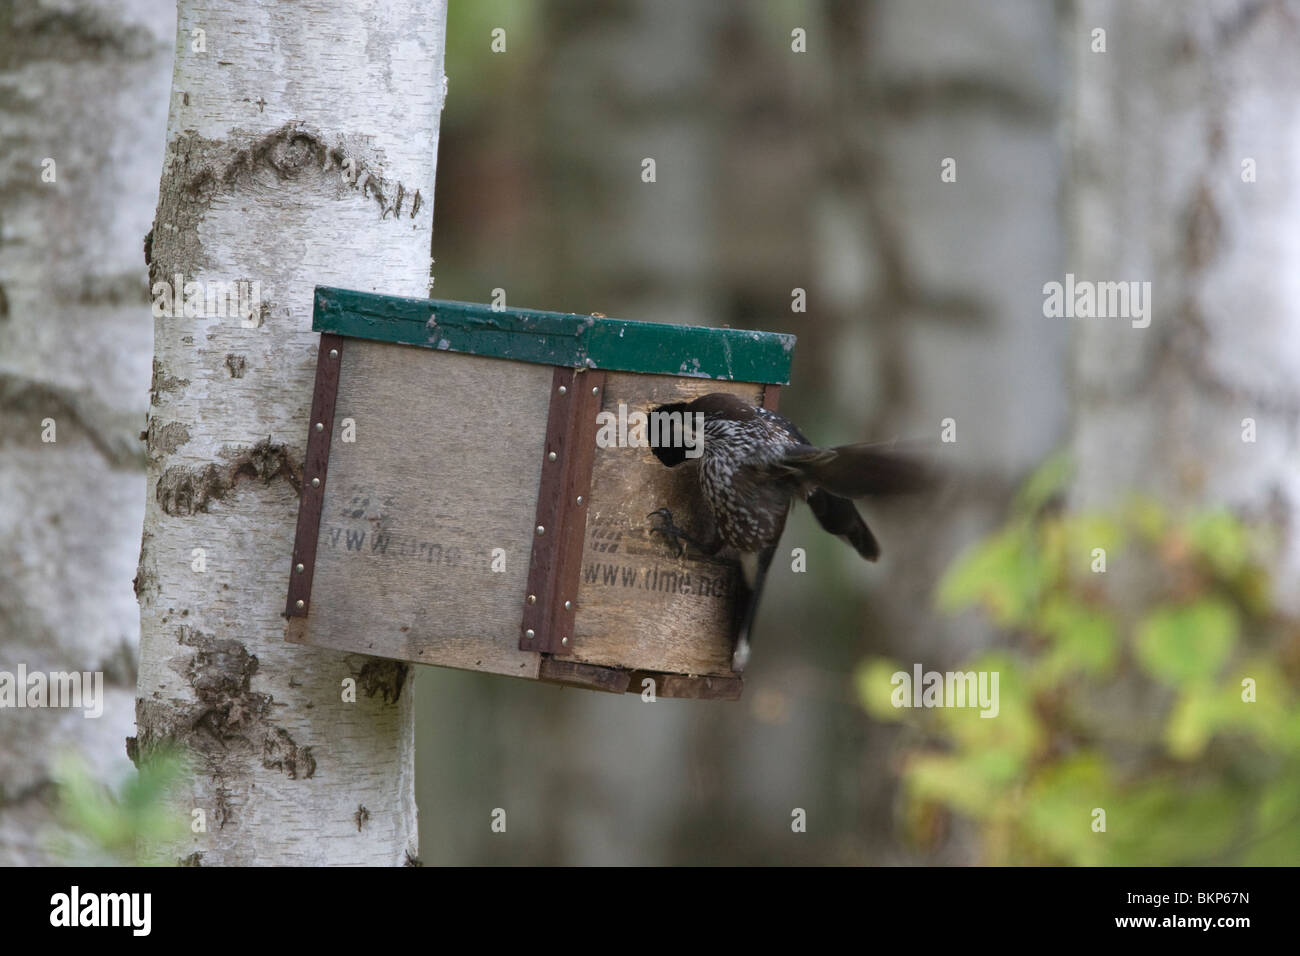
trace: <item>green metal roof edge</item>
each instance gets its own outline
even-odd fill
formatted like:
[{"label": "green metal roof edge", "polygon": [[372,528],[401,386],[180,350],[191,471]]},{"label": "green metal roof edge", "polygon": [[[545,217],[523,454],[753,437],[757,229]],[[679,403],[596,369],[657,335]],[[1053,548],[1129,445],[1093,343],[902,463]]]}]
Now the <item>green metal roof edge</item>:
[{"label": "green metal roof edge", "polygon": [[784,385],[788,381],[795,336],[788,334],[653,323],[515,308],[498,309],[482,304],[384,295],[317,286],[314,296],[313,330],[346,336],[542,364]]}]

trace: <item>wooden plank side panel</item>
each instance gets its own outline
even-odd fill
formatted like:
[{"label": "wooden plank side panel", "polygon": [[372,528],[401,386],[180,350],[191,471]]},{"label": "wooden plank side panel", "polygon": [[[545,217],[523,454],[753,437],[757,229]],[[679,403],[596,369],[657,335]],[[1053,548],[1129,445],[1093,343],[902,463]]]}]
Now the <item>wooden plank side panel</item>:
[{"label": "wooden plank side panel", "polygon": [[539,675],[541,680],[550,682],[619,694],[629,691],[629,673],[626,671],[580,663],[567,659],[556,658],[543,655]]},{"label": "wooden plank side panel", "polygon": [[650,677],[654,682],[656,697],[673,699],[722,700],[739,700],[743,691],[743,680],[738,676],[725,677],[721,676],[689,676],[677,674],[638,674],[632,674],[631,689],[635,690],[640,688],[644,677]]},{"label": "wooden plank side panel", "polygon": [[[679,526],[689,531],[707,527],[708,515],[698,495],[696,465],[690,462],[669,470],[646,448],[596,448],[578,601],[574,659],[588,663],[648,671],[730,677],[732,601],[739,568],[734,561],[705,558],[690,548],[682,558],[676,557],[661,536],[651,534],[647,514],[664,505],[672,510]],[[725,390],[757,405],[763,400],[762,385],[610,372],[603,390],[602,410],[617,414],[622,402],[630,411]]]},{"label": "wooden plank side panel", "polygon": [[[518,649],[552,372],[550,367],[466,355],[432,357],[425,350],[354,339],[344,349],[309,618],[290,633],[306,643],[416,662],[537,678],[540,655]],[[505,571],[492,571],[494,548],[504,551]],[[355,442],[342,441],[342,429],[349,420],[355,423]]]}]

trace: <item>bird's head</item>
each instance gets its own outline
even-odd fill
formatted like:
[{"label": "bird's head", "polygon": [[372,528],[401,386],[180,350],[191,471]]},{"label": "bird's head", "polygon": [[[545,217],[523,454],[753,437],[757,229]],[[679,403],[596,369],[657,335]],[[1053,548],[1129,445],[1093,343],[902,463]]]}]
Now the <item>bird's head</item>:
[{"label": "bird's head", "polygon": [[[650,415],[650,430],[652,438],[652,452],[666,467],[675,467],[689,458],[698,457],[699,452],[690,456],[687,451],[699,448],[704,439],[703,433],[695,427],[700,423],[721,420],[747,421],[757,414],[752,406],[733,395],[726,393],[709,393],[688,402],[667,403],[652,408]],[[678,424],[681,430],[665,431],[665,423]],[[670,434],[675,440],[666,440]]]},{"label": "bird's head", "polygon": [[652,439],[657,433],[662,434],[656,426],[657,419],[667,415],[676,415],[681,422],[689,412],[691,403],[675,402],[657,406],[651,409],[650,416],[652,441],[651,445],[654,455],[667,467],[674,467],[686,460],[686,447],[684,442],[657,442]]}]

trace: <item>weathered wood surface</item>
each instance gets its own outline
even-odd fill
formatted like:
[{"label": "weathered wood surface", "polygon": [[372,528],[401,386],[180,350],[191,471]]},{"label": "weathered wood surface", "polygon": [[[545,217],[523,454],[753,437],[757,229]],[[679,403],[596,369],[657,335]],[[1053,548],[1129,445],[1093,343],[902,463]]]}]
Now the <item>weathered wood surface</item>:
[{"label": "weathered wood surface", "polygon": [[[735,699],[743,686],[730,671],[732,603],[739,568],[731,560],[704,557],[691,547],[679,558],[662,537],[650,534],[649,512],[666,505],[683,528],[703,536],[710,520],[697,494],[695,464],[666,469],[647,446],[594,448],[590,489],[572,517],[585,521],[568,662],[519,647],[525,612],[554,373],[548,366],[465,355],[430,357],[426,350],[349,338],[341,354],[340,379],[308,617],[291,620],[285,635],[293,641],[411,661],[640,693],[639,675],[655,678],[658,696]],[[621,402],[632,412],[722,389],[758,404],[764,399],[761,385],[617,372],[575,376],[578,384],[604,376],[598,409],[617,414]],[[505,552],[505,571],[491,570],[495,548]],[[348,421],[355,423],[356,442],[342,441]]]},{"label": "weathered wood surface", "polygon": [[544,656],[541,662],[539,677],[545,681],[619,694],[628,691],[630,675],[627,671],[579,663],[566,659]]},{"label": "weathered wood surface", "polygon": [[[522,601],[525,590],[552,372],[551,367],[463,355],[433,357],[425,350],[350,338],[344,349],[309,616],[305,625],[288,629],[290,640],[405,660],[537,678],[540,655],[518,649]],[[342,429],[349,418],[355,422],[356,442],[342,441]],[[505,571],[492,571],[493,550],[505,551]]]}]

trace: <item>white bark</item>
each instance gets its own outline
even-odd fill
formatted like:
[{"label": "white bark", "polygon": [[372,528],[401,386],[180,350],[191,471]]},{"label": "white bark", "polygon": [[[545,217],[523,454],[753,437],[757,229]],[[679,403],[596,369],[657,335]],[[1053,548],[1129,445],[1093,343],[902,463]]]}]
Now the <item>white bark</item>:
[{"label": "white bark", "polygon": [[[178,854],[208,864],[400,864],[417,850],[411,697],[407,667],[285,644],[283,613],[318,340],[310,328],[313,286],[321,284],[416,296],[428,294],[436,146],[444,89],[445,3],[408,0],[285,3],[266,0],[182,0],[166,156],[151,247],[150,281],[259,281],[261,327],[244,329],[239,318],[159,317],[156,322],[153,400],[149,430],[147,510],[140,565],[142,635],[136,748],[141,755],[162,741],[179,740],[199,755],[203,768],[193,781],[193,807],[205,809],[209,828]],[[346,677],[358,677],[358,702],[343,703],[341,685]],[[192,571],[195,548],[205,549],[206,573]],[[353,163],[356,176],[350,184],[342,171]],[[199,29],[207,52],[195,52]]]},{"label": "white bark", "polygon": [[[96,778],[110,783],[132,772],[122,743],[134,724],[132,703],[139,619],[132,587],[145,484],[140,433],[146,409],[150,325],[140,241],[152,217],[165,119],[172,3],[168,0],[131,0],[113,4],[47,1],[9,4],[0,38],[0,465],[0,671],[104,671],[106,699],[101,717],[87,720],[79,710],[4,710],[0,717],[0,865],[48,863],[55,760],[74,748]],[[55,420],[54,443],[42,442],[42,420]],[[53,182],[41,178],[45,159],[53,160]]]},{"label": "white bark", "polygon": [[[1281,549],[1275,568],[1278,599],[1300,611],[1300,593],[1286,586],[1300,570],[1300,229],[1300,67],[1294,11],[1283,5],[1237,2],[1191,4],[1086,2],[1079,9],[1073,45],[1077,74],[1069,267],[1080,279],[1151,281],[1153,310],[1148,329],[1117,319],[1073,319],[1081,409],[1073,443],[1079,467],[1074,498],[1083,507],[1107,505],[1139,489],[1177,508],[1222,504],[1276,528]],[[1088,39],[1095,27],[1107,30],[1108,53],[1092,53]],[[1257,442],[1242,441],[1245,417],[1256,422]],[[1255,162],[1257,182],[1242,181],[1245,159]]]}]

